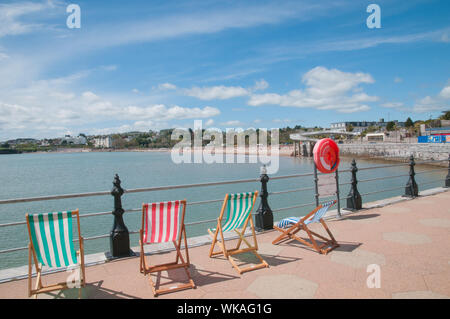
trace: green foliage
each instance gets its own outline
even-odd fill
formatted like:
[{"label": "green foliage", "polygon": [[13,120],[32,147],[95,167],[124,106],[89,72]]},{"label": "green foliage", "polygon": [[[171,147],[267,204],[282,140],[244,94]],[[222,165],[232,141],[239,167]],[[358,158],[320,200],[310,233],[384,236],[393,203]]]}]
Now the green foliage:
[{"label": "green foliage", "polygon": [[387,131],[393,131],[395,128],[395,122],[391,121],[387,123],[386,128]]},{"label": "green foliage", "polygon": [[410,128],[408,127],[413,127],[414,125],[414,123],[410,117],[408,117],[405,123],[405,127]]},{"label": "green foliage", "polygon": [[450,120],[450,111],[446,111],[442,113],[445,113],[439,117],[439,119],[444,120]]}]

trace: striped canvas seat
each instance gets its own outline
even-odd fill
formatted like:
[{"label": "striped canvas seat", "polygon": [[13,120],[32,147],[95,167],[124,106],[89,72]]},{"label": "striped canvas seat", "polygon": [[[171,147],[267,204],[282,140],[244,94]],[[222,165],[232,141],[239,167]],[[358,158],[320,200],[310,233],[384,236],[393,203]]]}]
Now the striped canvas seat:
[{"label": "striped canvas seat", "polygon": [[249,215],[252,210],[253,206],[253,200],[254,192],[248,192],[246,193],[229,194],[227,205],[227,217],[222,229],[223,232],[231,231],[241,227]]},{"label": "striped canvas seat", "polygon": [[[262,268],[268,267],[268,265],[257,252],[258,248],[253,220],[251,213],[258,195],[258,191],[241,193],[231,194],[226,194],[218,220],[216,229],[207,229],[212,239],[209,255],[211,257],[219,255],[224,255],[231,263],[236,270],[241,274],[245,272]],[[249,252],[253,253],[260,262],[259,264],[253,264],[245,268],[239,267],[233,257],[235,255]],[[239,236],[236,247],[231,249],[226,247],[226,241],[223,233],[233,231]],[[253,239],[253,245],[245,237],[247,227],[250,227],[251,232]],[[216,243],[219,247],[221,251],[214,251]],[[243,243],[248,247],[241,248]],[[224,217],[226,212],[226,220]]]},{"label": "striped canvas seat", "polygon": [[[335,204],[335,200],[322,204],[322,208],[318,210],[315,214],[304,220],[304,224],[307,225],[311,223],[319,222],[321,218],[323,218],[329,208]],[[278,222],[277,226],[280,228],[286,228],[290,226],[291,225],[298,223],[301,218],[302,217],[288,217]]]},{"label": "striped canvas seat", "polygon": [[43,265],[51,267],[65,267],[77,264],[77,254],[73,243],[72,222],[72,211],[66,211],[64,212],[58,212],[42,214],[29,214],[28,218],[32,243],[36,253],[39,262]]},{"label": "striped canvas seat", "polygon": [[[186,208],[186,200],[171,201],[156,203],[144,203],[142,206],[142,225],[139,233],[140,239],[140,272],[148,276],[154,296],[165,293],[173,292],[190,288],[195,288],[195,284],[191,277],[189,270],[190,264],[186,231],[184,220]],[[176,251],[176,257],[175,262],[162,263],[153,265],[148,264],[148,257],[145,256],[144,245],[163,243],[172,242]],[[160,287],[159,278],[155,284],[150,274],[165,271],[170,271],[178,268],[183,268],[188,279],[188,283],[179,283],[168,288]],[[181,244],[184,238],[184,257],[181,252],[182,248]],[[157,257],[153,255],[152,258]]]},{"label": "striped canvas seat", "polygon": [[[322,254],[326,254],[339,246],[339,245],[323,219],[328,210],[338,201],[334,200],[322,204],[313,209],[310,213],[302,217],[289,217],[282,220],[273,227],[281,233],[276,239],[272,241],[272,244],[276,244],[283,240],[292,239],[296,240]],[[322,234],[320,234],[308,228],[308,225],[314,223],[320,223],[327,233],[329,238]],[[305,231],[308,237],[305,239],[298,236],[299,231]],[[318,242],[319,239],[322,242]]]},{"label": "striped canvas seat", "polygon": [[168,242],[177,240],[180,233],[180,222],[181,202],[177,200],[178,201],[173,201],[157,203],[149,203],[143,205],[144,214],[143,237],[144,244]]}]

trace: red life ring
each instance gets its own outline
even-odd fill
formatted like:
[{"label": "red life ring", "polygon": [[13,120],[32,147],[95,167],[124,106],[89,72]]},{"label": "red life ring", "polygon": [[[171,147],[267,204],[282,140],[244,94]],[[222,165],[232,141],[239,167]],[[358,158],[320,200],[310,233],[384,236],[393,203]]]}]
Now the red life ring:
[{"label": "red life ring", "polygon": [[323,173],[331,173],[335,171],[338,167],[340,161],[339,156],[339,149],[337,144],[333,140],[329,138],[325,138],[318,141],[315,145],[313,150],[314,156],[314,161],[318,170]]}]

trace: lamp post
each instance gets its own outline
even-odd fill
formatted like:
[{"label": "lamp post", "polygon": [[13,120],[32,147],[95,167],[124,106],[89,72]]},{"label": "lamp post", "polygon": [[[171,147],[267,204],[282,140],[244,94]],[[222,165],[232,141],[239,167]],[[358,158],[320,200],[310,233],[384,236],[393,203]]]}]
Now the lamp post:
[{"label": "lamp post", "polygon": [[414,169],[415,163],[413,155],[411,155],[410,158],[410,162],[409,166],[410,166],[409,176],[410,176],[408,181],[405,187],[405,192],[404,197],[409,197],[413,198],[418,196],[418,186],[415,180],[415,171]]},{"label": "lamp post", "polygon": [[122,207],[121,198],[124,192],[123,188],[121,186],[121,182],[119,177],[116,173],[113,183],[114,186],[110,194],[114,197],[114,211],[112,212],[114,219],[113,227],[110,233],[110,251],[111,257],[115,258],[122,257],[127,257],[132,255],[130,248],[129,232],[123,220],[123,215],[124,211]]},{"label": "lamp post", "polygon": [[352,166],[351,171],[352,175],[351,182],[351,186],[350,191],[347,197],[347,209],[352,210],[358,210],[362,208],[362,199],[360,194],[357,188],[357,183],[358,183],[356,174],[358,170],[355,159],[353,159],[351,165]]},{"label": "lamp post", "polygon": [[271,209],[268,203],[268,197],[267,184],[269,180],[269,176],[267,174],[267,169],[265,165],[260,170],[261,191],[260,194],[261,201],[259,206],[255,214],[255,226],[257,231],[268,230],[273,229],[273,214]]},{"label": "lamp post", "polygon": [[448,173],[445,180],[445,186],[446,188],[450,187],[450,155],[449,153],[448,162]]}]

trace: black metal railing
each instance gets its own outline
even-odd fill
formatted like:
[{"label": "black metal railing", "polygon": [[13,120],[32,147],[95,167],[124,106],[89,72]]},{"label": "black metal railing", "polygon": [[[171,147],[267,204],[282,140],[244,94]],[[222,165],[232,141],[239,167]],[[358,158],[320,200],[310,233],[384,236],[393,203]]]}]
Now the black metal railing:
[{"label": "black metal railing", "polygon": [[[420,185],[442,182],[444,187],[450,187],[450,153],[447,160],[434,160],[415,162],[413,157],[409,157],[409,162],[369,167],[358,168],[355,160],[353,160],[349,169],[336,170],[335,174],[336,188],[336,194],[322,197],[319,193],[319,176],[324,175],[317,172],[269,177],[262,167],[260,178],[190,184],[140,188],[124,190],[120,185],[120,180],[117,174],[113,181],[114,187],[112,191],[105,191],[86,193],[68,194],[47,196],[0,200],[0,205],[63,199],[113,195],[114,199],[114,211],[97,212],[81,214],[80,218],[90,218],[113,214],[114,218],[114,226],[110,233],[85,238],[86,241],[110,238],[111,245],[110,250],[111,256],[116,257],[128,256],[132,253],[129,248],[129,235],[139,233],[138,229],[129,231],[122,219],[122,215],[135,212],[140,212],[142,208],[123,209],[121,201],[122,196],[133,193],[163,191],[177,189],[186,189],[200,187],[209,187],[221,185],[255,182],[261,182],[260,203],[254,214],[257,230],[261,231],[273,228],[273,214],[285,211],[319,204],[321,199],[332,197],[337,199],[337,217],[341,217],[342,200],[346,200],[344,210],[361,210],[364,197],[375,194],[403,189],[403,196],[414,198],[418,196],[419,186],[415,179],[415,175],[446,170],[447,174],[445,178],[425,182]],[[307,203],[270,209],[270,197],[285,194],[296,193],[314,190],[314,197]],[[314,186],[268,192],[269,180],[282,180],[294,178],[305,178],[312,177],[314,182]],[[409,177],[404,186],[388,188],[363,193],[359,193],[357,183],[368,183],[388,179],[401,178]],[[372,178],[358,180],[358,172],[396,167],[409,166],[409,173]],[[415,165],[422,164],[435,164],[448,161],[448,168],[444,167],[415,172]],[[188,202],[188,206],[223,202],[223,198],[202,201]],[[0,255],[29,249],[26,247],[16,247],[0,250]],[[217,219],[207,219],[185,223],[186,226],[215,222]],[[13,227],[26,224],[25,221],[0,224],[0,229],[7,227]],[[339,183],[339,176],[343,173],[351,173],[351,181]],[[340,186],[346,186],[350,184],[350,192],[344,198],[340,192]]]}]

